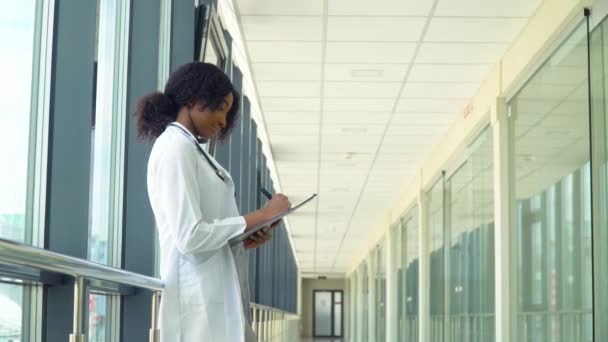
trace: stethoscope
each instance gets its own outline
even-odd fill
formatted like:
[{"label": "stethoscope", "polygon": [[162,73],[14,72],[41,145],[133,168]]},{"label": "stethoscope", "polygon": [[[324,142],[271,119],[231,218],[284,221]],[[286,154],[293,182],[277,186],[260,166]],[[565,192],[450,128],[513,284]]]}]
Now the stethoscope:
[{"label": "stethoscope", "polygon": [[196,147],[198,151],[204,158],[210,166],[214,171],[217,176],[223,181],[227,178],[223,171],[216,166],[211,159],[207,154],[200,146],[198,142],[191,133],[182,127],[174,123],[170,123],[169,125],[177,128],[193,142]]}]

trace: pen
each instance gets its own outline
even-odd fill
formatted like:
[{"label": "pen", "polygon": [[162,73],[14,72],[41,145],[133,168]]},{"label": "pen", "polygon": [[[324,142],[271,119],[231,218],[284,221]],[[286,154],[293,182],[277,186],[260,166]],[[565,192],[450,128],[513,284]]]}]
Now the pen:
[{"label": "pen", "polygon": [[260,191],[269,199],[273,198],[272,197],[272,196],[265,188],[261,188]]}]

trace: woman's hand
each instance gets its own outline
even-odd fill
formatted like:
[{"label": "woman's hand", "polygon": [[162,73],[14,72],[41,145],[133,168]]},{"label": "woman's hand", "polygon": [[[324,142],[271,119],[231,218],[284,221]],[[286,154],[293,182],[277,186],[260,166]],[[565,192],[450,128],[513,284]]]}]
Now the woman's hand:
[{"label": "woman's hand", "polygon": [[281,219],[270,226],[263,229],[254,234],[246,240],[244,241],[244,245],[246,249],[254,249],[259,247],[269,241],[272,237],[271,231],[275,229],[278,225],[282,223]]},{"label": "woman's hand", "polygon": [[282,194],[275,194],[267,203],[263,210],[267,216],[267,220],[287,210],[291,207],[291,203],[288,199],[288,197]]},{"label": "woman's hand", "polygon": [[244,241],[244,245],[245,249],[254,249],[259,247],[264,244],[271,239],[272,235],[269,231],[271,227],[267,227],[259,231],[252,235],[246,240]]}]

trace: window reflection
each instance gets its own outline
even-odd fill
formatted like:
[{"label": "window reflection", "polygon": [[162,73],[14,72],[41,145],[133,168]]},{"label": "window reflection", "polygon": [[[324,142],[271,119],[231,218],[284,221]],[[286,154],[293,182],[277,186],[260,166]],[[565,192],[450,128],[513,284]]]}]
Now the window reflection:
[{"label": "window reflection", "polygon": [[[94,110],[91,134],[91,167],[89,244],[88,258],[93,261],[115,267],[120,266],[120,260],[122,213],[122,205],[125,123],[126,111],[126,87],[129,20],[129,0],[97,0],[97,20],[94,79],[95,83]],[[99,342],[116,340],[115,335],[119,332],[114,323],[119,317],[113,314],[119,304],[119,298],[95,295],[89,297],[89,341]]]},{"label": "window reflection", "polygon": [[429,209],[428,217],[429,231],[430,271],[430,298],[430,337],[432,341],[440,342],[444,341],[444,328],[445,306],[444,297],[445,278],[444,229],[443,178],[441,178],[433,187],[429,193],[428,203]]},{"label": "window reflection", "polygon": [[494,275],[494,221],[493,158],[492,131],[488,127],[470,147],[470,155],[467,160],[450,178],[446,186],[450,190],[447,191],[449,226],[449,271],[448,294],[451,341],[463,341],[478,340],[489,342],[494,341]]},{"label": "window reflection", "polygon": [[376,339],[379,341],[384,341],[386,334],[386,269],[386,259],[385,255],[386,251],[386,239],[384,238],[379,244],[376,249],[376,258],[375,256],[376,264],[375,266],[376,274],[375,280],[376,284],[376,289],[375,293],[376,297],[375,303],[376,321]]},{"label": "window reflection", "polygon": [[528,82],[510,103],[512,113],[510,123],[513,136],[516,219],[514,223],[517,307],[516,341],[592,341],[591,228],[589,145],[589,126],[586,28],[581,27],[573,33]]},{"label": "window reflection", "polygon": [[[0,43],[4,48],[0,54],[0,73],[4,81],[0,87],[0,101],[3,107],[0,113],[0,158],[2,167],[0,167],[0,188],[3,192],[0,196],[0,238],[22,242],[31,243],[31,225],[26,226],[27,202],[32,195],[28,187],[34,180],[28,177],[30,150],[30,125],[37,120],[31,116],[31,111],[34,49],[34,36],[36,12],[36,0],[10,0],[2,2],[2,11],[0,11]],[[22,309],[24,304],[24,287],[0,283],[0,342],[19,342],[23,340],[24,320]]]},{"label": "window reflection", "polygon": [[22,321],[23,289],[21,286],[5,284],[0,283],[0,342],[20,342],[22,338]]},{"label": "window reflection", "polygon": [[11,0],[3,2],[0,14],[0,44],[5,47],[0,54],[0,73],[5,81],[0,88],[0,98],[3,108],[0,114],[2,121],[0,128],[0,160],[3,161],[0,170],[0,188],[3,194],[0,198],[0,237],[22,242],[26,241],[25,219],[26,215],[26,203],[28,195],[28,165],[30,136],[32,80],[34,50],[35,0]]}]

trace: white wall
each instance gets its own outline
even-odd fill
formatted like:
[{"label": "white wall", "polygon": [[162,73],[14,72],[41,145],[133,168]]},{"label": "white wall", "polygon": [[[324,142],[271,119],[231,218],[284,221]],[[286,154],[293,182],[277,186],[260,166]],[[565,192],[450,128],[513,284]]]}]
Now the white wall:
[{"label": "white wall", "polygon": [[340,290],[344,291],[343,302],[344,311],[343,314],[344,320],[343,332],[344,336],[348,335],[348,320],[350,307],[349,298],[350,296],[347,284],[348,280],[346,279],[321,279],[303,278],[302,281],[302,300],[301,323],[301,336],[306,337],[312,337],[313,333],[313,290]]}]

